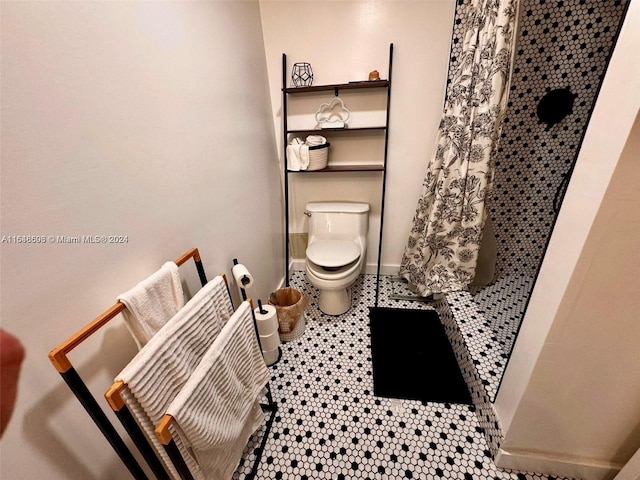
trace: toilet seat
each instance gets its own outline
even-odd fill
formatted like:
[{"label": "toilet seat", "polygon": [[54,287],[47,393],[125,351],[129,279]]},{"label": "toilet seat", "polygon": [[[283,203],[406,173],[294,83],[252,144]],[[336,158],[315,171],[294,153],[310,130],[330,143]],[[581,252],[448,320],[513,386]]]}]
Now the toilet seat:
[{"label": "toilet seat", "polygon": [[360,259],[354,261],[345,266],[327,269],[314,263],[307,258],[306,263],[306,271],[314,276],[316,279],[329,282],[335,283],[351,276],[355,273],[355,274],[359,273],[360,267],[361,266]]},{"label": "toilet seat", "polygon": [[359,246],[355,242],[347,240],[314,240],[308,247],[306,251],[306,256],[310,261],[319,266],[328,269],[337,269],[355,262],[360,257],[361,251]]}]

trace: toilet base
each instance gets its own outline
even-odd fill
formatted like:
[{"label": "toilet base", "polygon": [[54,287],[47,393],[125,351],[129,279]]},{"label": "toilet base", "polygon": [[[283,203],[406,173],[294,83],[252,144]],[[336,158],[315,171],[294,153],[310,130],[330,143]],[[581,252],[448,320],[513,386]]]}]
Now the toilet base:
[{"label": "toilet base", "polygon": [[321,290],[319,291],[318,306],[323,313],[334,316],[342,314],[348,311],[351,306],[351,292],[349,287],[341,289]]}]

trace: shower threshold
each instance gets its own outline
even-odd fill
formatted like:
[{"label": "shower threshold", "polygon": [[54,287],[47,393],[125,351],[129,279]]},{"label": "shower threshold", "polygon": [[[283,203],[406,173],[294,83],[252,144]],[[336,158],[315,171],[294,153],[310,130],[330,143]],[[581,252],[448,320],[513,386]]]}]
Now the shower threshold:
[{"label": "shower threshold", "polygon": [[407,280],[399,276],[391,276],[387,278],[391,284],[391,294],[389,298],[393,300],[402,300],[424,302],[434,302],[440,300],[444,295],[434,294],[427,296],[421,296],[414,292]]}]

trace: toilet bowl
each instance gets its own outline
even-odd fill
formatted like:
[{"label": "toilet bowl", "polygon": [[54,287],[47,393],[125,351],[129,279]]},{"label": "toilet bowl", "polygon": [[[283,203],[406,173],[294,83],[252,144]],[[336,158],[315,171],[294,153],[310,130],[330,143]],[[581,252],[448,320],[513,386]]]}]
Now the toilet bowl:
[{"label": "toilet bowl", "polygon": [[339,315],[348,311],[351,305],[351,295],[350,288],[360,274],[366,259],[366,243],[368,228],[368,219],[369,205],[365,203],[333,202],[314,202],[306,204],[305,213],[309,218],[308,242],[306,252],[306,272],[309,282],[319,290],[318,304],[321,311],[329,315]]}]

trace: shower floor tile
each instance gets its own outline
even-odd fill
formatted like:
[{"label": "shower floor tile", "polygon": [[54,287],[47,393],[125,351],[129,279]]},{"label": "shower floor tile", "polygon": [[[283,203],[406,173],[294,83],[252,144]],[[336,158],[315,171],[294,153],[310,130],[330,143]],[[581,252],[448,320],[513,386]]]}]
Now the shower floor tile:
[{"label": "shower floor tile", "polygon": [[533,288],[534,277],[524,274],[510,274],[502,276],[490,285],[482,287],[472,287],[470,290],[479,309],[488,321],[504,353],[509,356],[528,302],[529,297]]},{"label": "shower floor tile", "polygon": [[[373,396],[368,309],[375,304],[375,275],[362,275],[353,286],[353,307],[346,313],[336,317],[324,315],[317,307],[317,290],[306,281],[304,272],[293,272],[290,284],[311,297],[311,303],[306,313],[306,329],[300,339],[281,344],[282,358],[271,368],[270,388],[278,410],[257,471],[256,479],[440,479],[553,479],[547,475],[500,470],[494,464],[473,406],[390,399]],[[240,465],[233,478],[239,480],[247,478],[253,464],[255,448],[264,434],[259,430],[249,442]],[[379,305],[412,308],[433,308],[428,303],[388,300],[390,289],[381,283]]]}]

